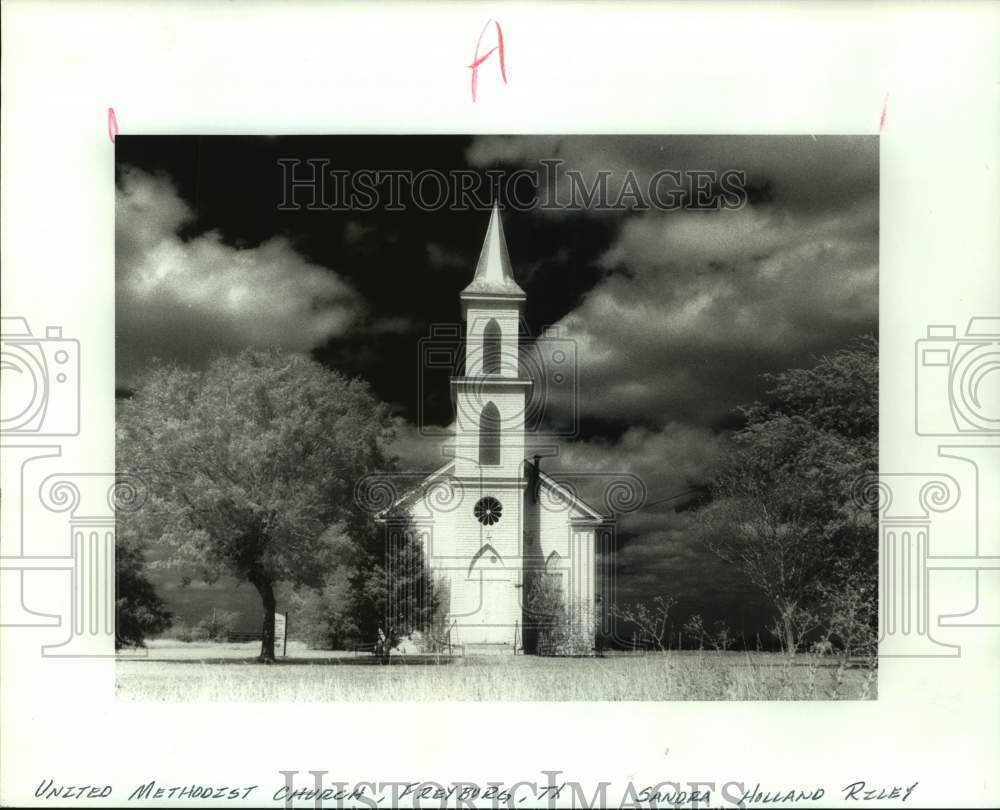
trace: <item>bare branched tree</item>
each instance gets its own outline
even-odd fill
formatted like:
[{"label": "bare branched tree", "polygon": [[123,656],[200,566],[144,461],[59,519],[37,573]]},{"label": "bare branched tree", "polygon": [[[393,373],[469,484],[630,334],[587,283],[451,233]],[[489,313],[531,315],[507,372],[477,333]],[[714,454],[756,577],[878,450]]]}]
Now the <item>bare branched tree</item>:
[{"label": "bare branched tree", "polygon": [[640,641],[645,645],[655,646],[659,651],[666,651],[668,636],[668,620],[672,609],[676,602],[675,598],[668,596],[656,596],[649,603],[641,602],[619,606],[612,606],[611,612],[616,617],[634,626]]}]

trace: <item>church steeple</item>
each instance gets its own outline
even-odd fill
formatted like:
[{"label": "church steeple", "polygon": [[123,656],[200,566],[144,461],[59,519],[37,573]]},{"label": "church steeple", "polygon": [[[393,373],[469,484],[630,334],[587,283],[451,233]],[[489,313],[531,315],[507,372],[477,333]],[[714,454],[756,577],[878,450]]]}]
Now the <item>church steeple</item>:
[{"label": "church steeple", "polygon": [[527,297],[514,278],[498,208],[494,205],[473,280],[461,293],[463,319],[466,323],[464,375],[451,378],[456,410],[455,458],[457,475],[492,481],[498,478],[518,479],[523,461],[525,408],[532,380],[521,376],[519,338],[521,309]]},{"label": "church steeple", "polygon": [[514,279],[498,206],[494,204],[484,242],[480,254],[473,280],[461,293],[463,299],[506,298],[523,300],[526,295]]}]

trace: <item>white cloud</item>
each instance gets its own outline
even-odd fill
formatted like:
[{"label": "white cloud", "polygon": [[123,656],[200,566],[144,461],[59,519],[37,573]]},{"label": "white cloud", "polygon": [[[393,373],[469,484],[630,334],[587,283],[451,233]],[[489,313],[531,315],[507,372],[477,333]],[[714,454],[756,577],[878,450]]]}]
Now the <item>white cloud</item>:
[{"label": "white cloud", "polygon": [[728,374],[744,382],[811,352],[837,347],[853,335],[873,328],[877,318],[878,282],[873,210],[800,217],[787,211],[747,209],[708,214],[683,212],[649,213],[626,220],[600,262],[609,272],[558,325],[565,336],[576,341],[581,373],[580,408],[585,415],[643,419],[657,424],[701,411],[717,413],[745,403],[741,400],[719,402]]},{"label": "white cloud", "polygon": [[427,426],[423,431],[409,421],[401,417],[395,417],[393,426],[396,435],[389,451],[398,458],[399,469],[406,473],[417,473],[430,472],[438,468],[450,457],[443,452],[451,448],[454,429],[454,423],[447,427]]},{"label": "white cloud", "polygon": [[[672,519],[675,507],[684,500],[672,498],[708,480],[720,451],[722,439],[709,429],[674,422],[655,430],[634,426],[615,439],[596,438],[584,441],[564,442],[560,444],[558,456],[542,459],[542,468],[559,478],[574,484],[581,496],[600,512],[608,512],[604,491],[608,485],[626,475],[638,478],[646,492],[645,505],[637,511],[628,513],[623,525],[632,530],[647,530],[662,523],[665,517]],[[528,433],[528,455],[532,454],[537,443]]]},{"label": "white cloud", "polygon": [[363,304],[350,285],[330,270],[307,261],[285,237],[273,237],[253,248],[240,248],[227,244],[218,232],[210,231],[187,240],[180,238],[179,229],[193,221],[195,215],[167,178],[125,168],[117,194],[116,213],[117,342],[120,379],[127,382],[153,355],[197,364],[213,353],[236,351],[245,347],[278,346],[290,351],[306,351],[349,329],[363,312]]}]

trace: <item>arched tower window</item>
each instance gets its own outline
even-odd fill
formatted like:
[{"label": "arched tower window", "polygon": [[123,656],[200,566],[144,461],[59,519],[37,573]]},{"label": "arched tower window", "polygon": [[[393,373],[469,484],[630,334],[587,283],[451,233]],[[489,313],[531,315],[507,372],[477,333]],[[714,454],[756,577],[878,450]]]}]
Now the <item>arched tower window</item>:
[{"label": "arched tower window", "polygon": [[501,370],[501,328],[495,319],[491,319],[486,326],[483,335],[483,374],[499,374]]},{"label": "arched tower window", "polygon": [[500,464],[500,413],[494,403],[490,402],[482,409],[480,420],[479,441],[479,464],[483,466],[490,465],[495,466]]}]

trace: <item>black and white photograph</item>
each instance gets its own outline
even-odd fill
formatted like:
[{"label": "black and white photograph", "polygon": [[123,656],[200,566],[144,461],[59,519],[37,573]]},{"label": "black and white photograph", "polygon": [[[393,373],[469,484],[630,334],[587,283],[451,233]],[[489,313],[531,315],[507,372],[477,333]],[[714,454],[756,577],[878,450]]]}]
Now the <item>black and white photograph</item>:
[{"label": "black and white photograph", "polygon": [[117,528],[117,696],[125,700],[575,700],[864,700],[877,695],[878,143],[874,136],[405,136],[257,137],[120,136],[116,142],[116,419],[118,472],[135,493]]},{"label": "black and white photograph", "polygon": [[737,3],[707,0],[369,2],[3,0],[0,22],[0,807],[557,808],[997,807],[1000,802],[1000,353],[1000,3]]}]

